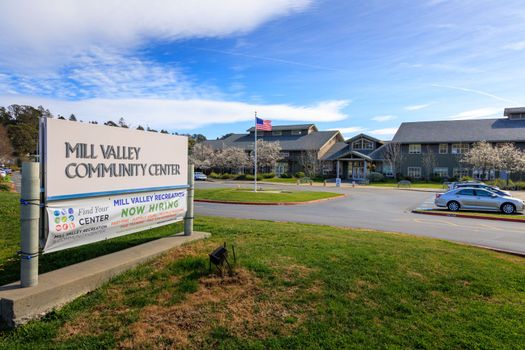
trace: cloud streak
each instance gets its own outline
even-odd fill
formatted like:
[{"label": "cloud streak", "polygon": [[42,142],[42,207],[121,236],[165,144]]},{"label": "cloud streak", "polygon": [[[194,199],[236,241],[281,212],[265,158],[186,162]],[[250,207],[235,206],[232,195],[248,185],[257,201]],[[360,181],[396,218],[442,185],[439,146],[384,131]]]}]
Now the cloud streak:
[{"label": "cloud streak", "polygon": [[447,85],[433,84],[430,86],[449,89],[461,91],[468,92],[488,97],[501,101],[516,104],[518,102],[511,100],[483,91],[479,90],[460,87]]}]

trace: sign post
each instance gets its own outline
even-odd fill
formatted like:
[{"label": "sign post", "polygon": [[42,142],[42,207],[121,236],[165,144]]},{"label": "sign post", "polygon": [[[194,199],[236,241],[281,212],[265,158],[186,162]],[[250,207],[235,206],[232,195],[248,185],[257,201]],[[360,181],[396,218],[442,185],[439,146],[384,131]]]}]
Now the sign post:
[{"label": "sign post", "polygon": [[39,240],[40,193],[40,171],[39,163],[33,162],[26,162],[22,164],[21,202],[21,249],[20,253],[21,259],[21,271],[20,275],[21,287],[30,287],[38,284]]},{"label": "sign post", "polygon": [[188,184],[189,186],[187,192],[187,207],[186,214],[184,218],[184,236],[189,236],[193,233],[194,205],[194,165],[191,163],[188,167]]}]

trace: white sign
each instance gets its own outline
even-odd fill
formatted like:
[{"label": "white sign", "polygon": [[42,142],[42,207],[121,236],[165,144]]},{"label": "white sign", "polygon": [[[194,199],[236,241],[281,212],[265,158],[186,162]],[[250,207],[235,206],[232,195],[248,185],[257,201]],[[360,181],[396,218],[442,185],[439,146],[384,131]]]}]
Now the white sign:
[{"label": "white sign", "polygon": [[74,247],[128,234],[168,224],[182,220],[186,212],[186,190],[172,190],[118,195],[106,197],[79,199],[71,201],[58,201],[49,203],[46,208],[49,227],[48,237],[43,252],[48,253]]},{"label": "white sign", "polygon": [[126,193],[133,193],[143,191],[153,191],[187,187],[187,166],[188,162],[187,137],[129,129],[46,118],[43,133],[44,140],[43,144],[46,200],[51,201]]}]

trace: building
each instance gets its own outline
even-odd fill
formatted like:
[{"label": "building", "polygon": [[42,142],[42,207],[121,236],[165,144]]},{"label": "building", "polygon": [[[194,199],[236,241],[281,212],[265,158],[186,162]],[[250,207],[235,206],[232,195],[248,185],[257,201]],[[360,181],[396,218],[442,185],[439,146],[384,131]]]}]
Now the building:
[{"label": "building", "polygon": [[470,149],[475,142],[486,141],[495,145],[503,143],[511,142],[521,149],[525,149],[525,107],[520,108],[508,108],[504,110],[504,118],[418,122],[410,122],[402,123],[392,141],[401,145],[402,154],[401,173],[405,176],[416,178],[426,177],[424,159],[431,153],[435,159],[430,170],[433,176],[444,178],[468,176],[482,179],[495,177],[496,173],[493,169],[487,174],[483,174],[473,171],[460,162],[462,155]]},{"label": "building", "polygon": [[[388,177],[393,177],[397,174],[417,179],[431,177],[450,178],[454,177],[471,176],[478,178],[493,178],[496,174],[495,170],[484,174],[473,171],[460,162],[462,155],[470,149],[475,142],[486,141],[495,144],[511,142],[521,149],[525,149],[525,107],[519,108],[505,108],[504,118],[488,119],[409,122],[402,123],[391,141],[383,141],[365,134],[360,134],[346,140],[339,131],[319,131],[314,124],[288,125],[274,126],[272,131],[258,131],[258,138],[267,141],[278,141],[281,146],[283,159],[278,162],[274,170],[277,175],[294,174],[299,171],[304,171],[306,164],[316,162],[317,174],[326,177],[338,177],[349,180],[365,180],[370,172],[378,172]],[[238,147],[250,153],[253,149],[255,131],[253,127],[244,134],[232,134],[220,140],[205,141],[215,150],[227,147]],[[400,162],[392,162],[392,152],[398,149]]]}]

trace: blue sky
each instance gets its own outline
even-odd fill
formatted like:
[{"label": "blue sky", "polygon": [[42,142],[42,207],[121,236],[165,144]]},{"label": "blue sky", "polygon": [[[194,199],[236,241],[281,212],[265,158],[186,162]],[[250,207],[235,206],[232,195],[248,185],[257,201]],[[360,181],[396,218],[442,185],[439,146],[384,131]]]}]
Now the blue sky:
[{"label": "blue sky", "polygon": [[202,133],[212,139],[229,132],[244,132],[253,122],[253,111],[277,124],[314,122],[321,129],[340,129],[348,138],[362,131],[383,139],[390,139],[401,122],[408,121],[499,117],[505,107],[525,105],[525,8],[522,1],[445,0],[395,1],[307,0],[140,1],[136,0],[99,2],[56,0],[45,1],[5,0],[0,3],[3,19],[0,24],[0,105],[19,104],[42,105],[56,114],[68,115],[74,113],[79,119],[103,121],[123,117],[133,126],[140,124],[176,132]]}]

